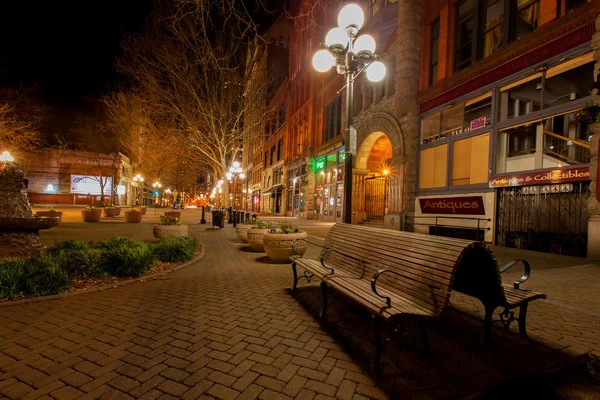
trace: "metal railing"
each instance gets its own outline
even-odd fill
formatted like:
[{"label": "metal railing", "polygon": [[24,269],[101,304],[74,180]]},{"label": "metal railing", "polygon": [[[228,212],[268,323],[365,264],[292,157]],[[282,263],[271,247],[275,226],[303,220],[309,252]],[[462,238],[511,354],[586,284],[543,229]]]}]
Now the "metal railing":
[{"label": "metal railing", "polygon": [[[490,231],[491,227],[484,226],[492,220],[489,218],[462,217],[448,216],[407,216],[405,220],[405,229],[410,231],[414,231],[414,226],[427,226],[433,229],[433,234],[438,236],[438,231],[442,228],[475,230],[479,239],[480,231]],[[446,224],[440,222],[440,220],[465,221],[474,221],[473,226]],[[419,220],[423,220],[428,219],[433,220],[433,223],[423,222],[416,222]]]},{"label": "metal railing", "polygon": [[590,146],[589,142],[583,141],[578,139],[574,139],[563,136],[550,131],[544,130],[543,152],[547,155],[556,158],[569,164],[586,164],[590,162]]}]

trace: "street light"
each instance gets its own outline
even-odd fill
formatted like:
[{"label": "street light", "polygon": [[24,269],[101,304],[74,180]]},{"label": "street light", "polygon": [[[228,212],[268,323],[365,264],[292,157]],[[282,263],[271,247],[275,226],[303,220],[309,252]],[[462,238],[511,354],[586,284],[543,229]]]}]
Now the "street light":
[{"label": "street light", "polygon": [[334,65],[338,73],[345,76],[346,82],[346,119],[344,129],[344,144],[345,148],[344,171],[344,201],[343,222],[352,223],[352,171],[353,157],[351,143],[355,143],[356,137],[351,138],[351,134],[353,106],[353,91],[355,78],[364,70],[368,79],[373,82],[380,82],[386,76],[386,66],[379,61],[374,61],[378,58],[375,53],[376,41],[369,35],[363,35],[356,37],[364,22],[364,14],[360,6],[353,4],[348,4],[341,9],[338,16],[338,27],[332,29],[327,33],[324,45],[325,49],[317,51],[314,55],[312,60],[314,68],[319,72],[328,72]]},{"label": "street light", "polygon": [[[138,173],[133,177],[133,181],[136,182],[140,182],[138,183],[143,184],[144,180],[144,178]],[[138,186],[136,186],[136,201],[138,201],[139,191]]]},{"label": "street light", "polygon": [[[245,175],[242,168],[240,167],[240,163],[237,161],[233,161],[232,165],[226,175],[228,180],[231,180],[233,177],[233,210],[236,209],[236,182],[238,175],[241,179],[245,179]],[[237,219],[234,215],[233,221],[230,220],[230,222],[233,222],[233,226],[235,227],[237,223]]]},{"label": "street light", "polygon": [[[155,205],[157,200],[159,196],[157,189],[159,189],[163,186],[157,181],[152,185],[155,189],[155,194],[156,192],[155,199]],[[162,201],[161,199],[159,202],[159,206]]]}]

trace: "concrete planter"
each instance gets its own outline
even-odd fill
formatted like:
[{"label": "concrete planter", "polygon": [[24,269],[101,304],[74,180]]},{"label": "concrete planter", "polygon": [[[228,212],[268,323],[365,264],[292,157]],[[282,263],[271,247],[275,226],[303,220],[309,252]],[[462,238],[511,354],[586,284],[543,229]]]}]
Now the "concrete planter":
[{"label": "concrete planter", "polygon": [[116,213],[116,209],[113,207],[111,208],[103,208],[103,212],[105,217],[115,217]]},{"label": "concrete planter", "polygon": [[[284,234],[268,233],[264,234],[263,238],[264,248],[269,258],[276,263],[292,263],[289,259],[292,255],[304,254],[307,249],[307,242],[299,239],[307,239],[307,233],[302,231],[295,233]],[[295,239],[296,241],[294,246],[294,250],[292,250],[292,244]]]},{"label": "concrete planter", "polygon": [[141,209],[142,215],[146,215],[147,209],[147,207],[140,207]]},{"label": "concrete planter", "polygon": [[263,237],[270,229],[260,229],[252,228],[247,231],[248,242],[254,251],[259,252],[265,252],[263,241]]},{"label": "concrete planter", "polygon": [[99,208],[92,211],[84,210],[81,211],[82,217],[84,222],[99,222],[101,218],[102,214],[102,209]]},{"label": "concrete planter", "polygon": [[121,213],[121,209],[123,208],[116,206],[114,207],[115,211],[115,216],[119,216]]},{"label": "concrete planter", "polygon": [[137,223],[141,222],[143,213],[141,212],[143,211],[125,211],[124,213],[126,222],[131,223]]},{"label": "concrete planter", "polygon": [[163,225],[155,224],[153,232],[155,238],[162,238],[170,236],[188,236],[188,225]]},{"label": "concrete planter", "polygon": [[59,219],[59,223],[61,222],[62,218],[63,212],[59,211],[39,211],[35,213],[37,217],[58,217]]},{"label": "concrete planter", "polygon": [[165,212],[164,215],[165,217],[176,218],[180,219],[181,215],[181,212]]},{"label": "concrete planter", "polygon": [[238,238],[244,243],[248,243],[248,238],[247,233],[248,235],[248,230],[252,228],[252,225],[248,224],[237,224],[236,227],[236,233]]}]

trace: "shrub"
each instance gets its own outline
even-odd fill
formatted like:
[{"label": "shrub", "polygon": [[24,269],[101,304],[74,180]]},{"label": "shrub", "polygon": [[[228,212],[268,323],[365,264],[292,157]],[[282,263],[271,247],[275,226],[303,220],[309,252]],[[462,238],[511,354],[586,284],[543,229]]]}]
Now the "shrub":
[{"label": "shrub", "polygon": [[23,281],[22,288],[24,292],[32,294],[36,296],[42,296],[56,294],[68,287],[71,281],[69,275],[65,269],[66,260],[63,253],[56,254],[45,254],[30,260],[26,265],[26,272]]},{"label": "shrub", "polygon": [[196,248],[196,240],[190,236],[183,236],[181,237],[166,237],[155,241],[153,245],[153,252],[157,259],[163,262],[168,262],[181,263],[192,259]]},{"label": "shrub", "polygon": [[14,297],[22,291],[21,287],[26,270],[27,264],[24,260],[15,259],[13,260],[8,260],[1,264],[0,265],[0,299],[8,297]]},{"label": "shrub", "polygon": [[134,241],[134,243],[137,241],[124,237],[120,236],[116,236],[105,240],[99,243],[98,247],[102,249],[111,249],[118,246],[127,245]]},{"label": "shrub", "polygon": [[259,229],[266,229],[277,228],[277,224],[271,222],[265,221],[263,221],[259,219],[257,219],[254,225],[254,228]]},{"label": "shrub", "polygon": [[159,225],[176,226],[182,225],[179,219],[180,218],[164,216],[160,216],[160,221]]},{"label": "shrub", "polygon": [[81,240],[70,240],[59,243],[55,245],[50,249],[50,253],[54,254],[63,251],[81,250],[85,250],[91,248],[90,244],[87,243]]},{"label": "shrub", "polygon": [[70,277],[81,279],[89,279],[103,277],[107,275],[106,271],[103,268],[103,253],[101,249],[93,248],[88,248],[86,249],[80,249],[69,251],[63,251],[62,255],[65,259],[64,268]]},{"label": "shrub", "polygon": [[103,252],[104,259],[103,268],[112,275],[127,277],[137,277],[142,275],[153,265],[153,255],[151,249],[146,243],[129,240],[125,242],[110,247],[106,247]]}]

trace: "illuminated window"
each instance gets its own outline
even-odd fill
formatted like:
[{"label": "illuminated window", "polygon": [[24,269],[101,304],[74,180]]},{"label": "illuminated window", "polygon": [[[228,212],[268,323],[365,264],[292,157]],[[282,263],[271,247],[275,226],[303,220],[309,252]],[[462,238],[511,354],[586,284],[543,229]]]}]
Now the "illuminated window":
[{"label": "illuminated window", "polygon": [[441,187],[446,186],[447,154],[448,147],[445,143],[444,145],[429,148],[421,150],[420,155],[419,182],[419,186],[421,189]]},{"label": "illuminated window", "polygon": [[452,186],[486,183],[488,180],[489,158],[489,134],[480,135],[460,140],[453,142],[452,167]]}]

